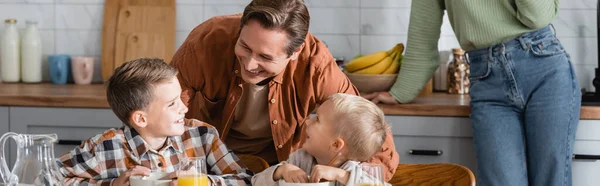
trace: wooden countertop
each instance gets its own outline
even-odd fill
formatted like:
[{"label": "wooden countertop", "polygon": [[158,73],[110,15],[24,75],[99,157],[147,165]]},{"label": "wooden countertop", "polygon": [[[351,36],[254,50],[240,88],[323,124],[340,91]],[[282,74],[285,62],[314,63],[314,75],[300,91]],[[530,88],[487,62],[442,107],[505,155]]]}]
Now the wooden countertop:
[{"label": "wooden countertop", "polygon": [[0,84],[0,105],[7,106],[26,106],[49,107],[69,107],[92,108],[109,108],[109,107],[106,97],[104,85],[100,84],[82,85],[66,84],[68,85],[40,84]]},{"label": "wooden countertop", "polygon": [[[41,84],[0,84],[0,106],[24,106],[47,107],[65,107],[88,108],[109,108],[105,95],[105,89],[102,84],[82,85],[75,85],[71,84],[65,85]],[[465,95],[455,95],[443,93],[433,93],[433,94],[416,98],[411,104],[389,105],[379,105],[386,115],[430,116],[441,116],[468,117],[470,112],[469,101],[469,96]],[[582,106],[581,113],[581,119],[600,119],[600,107],[588,106]]]}]

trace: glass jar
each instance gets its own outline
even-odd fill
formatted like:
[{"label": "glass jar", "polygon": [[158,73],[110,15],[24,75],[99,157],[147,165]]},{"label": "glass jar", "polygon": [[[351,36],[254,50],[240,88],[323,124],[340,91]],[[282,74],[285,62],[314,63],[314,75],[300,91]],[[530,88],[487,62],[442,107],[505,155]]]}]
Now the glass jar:
[{"label": "glass jar", "polygon": [[448,93],[453,94],[469,94],[469,87],[470,83],[468,78],[469,76],[469,69],[470,67],[466,60],[465,51],[459,48],[453,48],[453,60],[448,64],[447,75],[447,79]]}]

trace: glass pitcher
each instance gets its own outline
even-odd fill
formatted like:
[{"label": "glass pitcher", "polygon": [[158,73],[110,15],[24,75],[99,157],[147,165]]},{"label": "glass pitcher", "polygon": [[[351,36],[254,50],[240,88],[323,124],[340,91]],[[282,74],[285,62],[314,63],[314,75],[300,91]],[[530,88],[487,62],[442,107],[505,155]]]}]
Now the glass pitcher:
[{"label": "glass pitcher", "polygon": [[[20,134],[9,132],[0,137],[0,175],[7,186],[23,185],[48,186],[63,186],[64,177],[60,173],[54,157],[54,150],[53,146],[57,139],[57,134],[39,134],[35,135],[29,134]],[[17,158],[11,173],[6,162],[4,147],[8,138],[12,138],[16,141],[17,147]]]}]

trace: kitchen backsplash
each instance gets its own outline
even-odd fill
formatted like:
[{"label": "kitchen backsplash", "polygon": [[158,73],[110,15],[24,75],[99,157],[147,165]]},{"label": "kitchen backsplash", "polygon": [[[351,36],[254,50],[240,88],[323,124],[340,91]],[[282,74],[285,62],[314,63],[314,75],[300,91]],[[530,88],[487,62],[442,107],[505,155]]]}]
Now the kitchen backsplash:
[{"label": "kitchen backsplash", "polygon": [[[365,54],[390,48],[396,43],[400,42],[405,43],[408,29],[411,0],[305,0],[311,15],[310,31],[328,45],[333,55],[337,57],[343,57],[348,60],[360,53]],[[61,54],[95,56],[96,64],[94,82],[100,82],[100,62],[103,8],[104,0],[0,0],[0,19],[17,18],[19,28],[24,28],[26,19],[38,20],[43,43],[43,54]],[[595,27],[596,23],[596,0],[563,0],[560,6],[559,14],[553,23],[558,36],[571,56],[581,86],[589,90],[594,88],[591,83],[597,63],[597,36]],[[240,13],[250,0],[177,0],[176,48],[184,41],[188,33],[196,26],[205,20],[213,16],[227,14]],[[447,20],[442,27],[442,34],[439,44],[440,51],[448,51],[459,45]],[[49,80],[46,66],[43,71],[45,81]],[[442,60],[446,60],[448,56],[442,56]]]}]

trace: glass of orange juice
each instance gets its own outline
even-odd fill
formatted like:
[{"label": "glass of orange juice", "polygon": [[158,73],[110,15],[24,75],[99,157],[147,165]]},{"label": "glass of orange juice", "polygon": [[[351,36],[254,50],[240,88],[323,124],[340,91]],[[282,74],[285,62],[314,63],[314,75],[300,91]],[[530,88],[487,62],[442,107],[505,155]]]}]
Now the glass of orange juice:
[{"label": "glass of orange juice", "polygon": [[188,159],[183,161],[180,167],[179,166],[179,171],[177,180],[178,186],[209,186],[209,182],[208,178],[206,174],[206,169],[204,161],[204,158],[192,157],[188,157]]},{"label": "glass of orange juice", "polygon": [[357,173],[354,181],[354,185],[357,186],[384,186],[385,184],[382,169],[383,171],[382,165],[378,164],[362,163],[358,165],[357,164],[356,170],[357,168]]}]

